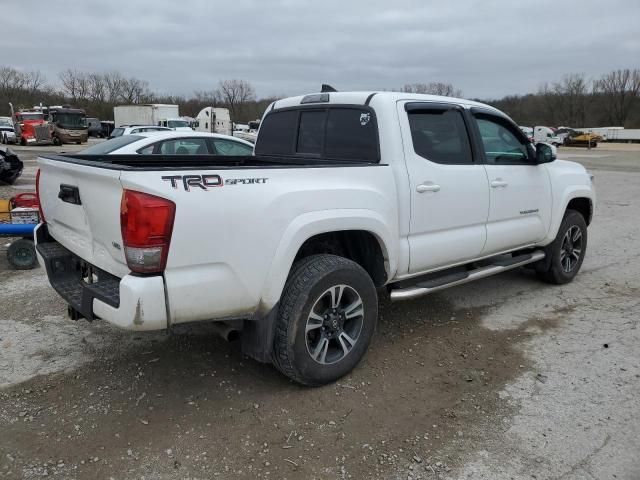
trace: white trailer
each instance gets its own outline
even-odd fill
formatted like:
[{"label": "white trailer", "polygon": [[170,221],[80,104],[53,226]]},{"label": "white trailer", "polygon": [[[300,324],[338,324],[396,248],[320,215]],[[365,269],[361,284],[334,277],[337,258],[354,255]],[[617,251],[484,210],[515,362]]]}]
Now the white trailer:
[{"label": "white trailer", "polygon": [[588,132],[602,136],[604,141],[613,142],[627,142],[629,143],[640,142],[640,129],[628,129],[621,127],[593,127],[589,128],[583,128],[575,129],[581,131]]},{"label": "white trailer", "polygon": [[195,130],[205,132],[232,135],[232,126],[229,109],[225,108],[205,107],[198,114],[196,118],[196,126]]},{"label": "white trailer", "polygon": [[178,105],[164,104],[140,104],[138,105],[123,105],[114,107],[114,121],[116,127],[127,125],[159,125],[162,120],[180,118]]}]

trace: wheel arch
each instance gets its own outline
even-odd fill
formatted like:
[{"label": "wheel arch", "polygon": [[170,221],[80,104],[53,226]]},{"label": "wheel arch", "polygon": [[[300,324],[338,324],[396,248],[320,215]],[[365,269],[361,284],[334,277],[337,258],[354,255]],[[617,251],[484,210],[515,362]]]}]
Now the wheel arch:
[{"label": "wheel arch", "polygon": [[592,221],[593,213],[593,203],[592,199],[587,197],[582,196],[578,196],[569,200],[566,206],[565,211],[570,209],[576,211],[582,215],[586,223],[588,227]]},{"label": "wheel arch", "polygon": [[[383,285],[388,279],[394,276],[397,265],[397,248],[393,247],[392,239],[397,237],[393,229],[389,227],[378,213],[370,210],[346,209],[304,213],[297,217],[284,232],[274,255],[261,296],[260,310],[268,311],[278,302],[290,271],[295,261],[316,253],[328,253],[341,254],[336,251],[322,250],[321,245],[333,248],[339,245],[345,249],[342,255],[359,263],[371,276],[377,286]],[[367,259],[369,253],[374,253],[374,259]],[[358,247],[364,248],[366,252],[359,252]]]},{"label": "wheel arch", "polygon": [[584,216],[587,225],[591,224],[595,208],[595,194],[593,190],[585,185],[578,185],[567,188],[558,195],[558,202],[554,201],[551,222],[547,236],[540,244],[546,245],[554,241],[559,229],[567,209],[575,209]]}]

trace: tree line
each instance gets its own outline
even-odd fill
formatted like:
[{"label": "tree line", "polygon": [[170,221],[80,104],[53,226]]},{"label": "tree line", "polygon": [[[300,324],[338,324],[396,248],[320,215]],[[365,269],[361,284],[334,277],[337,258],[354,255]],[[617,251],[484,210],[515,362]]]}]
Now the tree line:
[{"label": "tree line", "polygon": [[[8,66],[0,66],[0,115],[9,115],[8,102],[12,102],[16,108],[38,105],[70,104],[85,109],[88,115],[104,119],[113,119],[113,106],[121,104],[152,103],[178,104],[182,115],[195,116],[205,106],[229,107],[233,121],[244,123],[261,117],[265,109],[275,98],[257,98],[254,87],[248,81],[236,79],[221,80],[215,88],[205,91],[195,91],[191,96],[158,94],[152,91],[147,81],[113,72],[86,72],[70,69],[60,72],[57,87],[49,83],[39,71],[21,71]],[[568,74],[557,81],[541,85],[537,92],[521,95],[509,95],[499,99],[477,99],[504,111],[521,125],[569,126],[573,127],[622,126],[629,128],[640,128],[640,69],[618,69],[592,79],[581,73]],[[431,82],[407,84],[400,88],[402,92],[431,94],[462,97],[463,93],[449,83]]]}]

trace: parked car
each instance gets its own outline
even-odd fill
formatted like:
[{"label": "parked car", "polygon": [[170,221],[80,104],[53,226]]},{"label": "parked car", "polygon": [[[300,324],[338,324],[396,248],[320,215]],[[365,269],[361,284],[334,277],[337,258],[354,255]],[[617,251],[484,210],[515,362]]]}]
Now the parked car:
[{"label": "parked car", "polygon": [[5,144],[13,144],[17,143],[17,138],[15,133],[15,129],[11,117],[0,117],[0,143]]},{"label": "parked car", "polygon": [[101,121],[97,118],[90,117],[92,118],[86,118],[86,122],[89,136],[97,137],[98,138],[102,137],[102,125]]},{"label": "parked car", "polygon": [[[226,339],[240,332],[243,352],[255,359],[271,363],[293,380],[306,385],[322,385],[344,376],[358,364],[371,342],[378,314],[378,289],[387,288],[392,301],[408,299],[527,265],[544,281],[561,285],[574,279],[584,259],[595,200],[592,178],[581,164],[555,159],[555,148],[543,142],[534,147],[510,117],[487,105],[462,99],[389,92],[332,92],[282,99],[271,104],[263,117],[253,156],[236,158],[199,155],[177,156],[106,155],[40,156],[37,186],[45,221],[36,230],[37,252],[54,289],[67,301],[72,318],[100,319],[129,330],[157,330],[183,323],[215,320],[212,326]],[[144,140],[159,143],[167,139],[159,136]]]},{"label": "parked car", "polygon": [[0,183],[13,184],[21,175],[24,167],[23,163],[15,153],[9,148],[4,149],[0,149]]},{"label": "parked car", "polygon": [[87,155],[123,154],[188,155],[202,155],[249,156],[253,154],[253,144],[231,136],[201,132],[171,131],[152,131],[120,136],[94,145],[79,153]]},{"label": "parked car", "polygon": [[113,129],[108,138],[113,138],[124,135],[128,135],[140,133],[152,132],[169,131],[174,131],[170,128],[150,125],[124,125]]}]

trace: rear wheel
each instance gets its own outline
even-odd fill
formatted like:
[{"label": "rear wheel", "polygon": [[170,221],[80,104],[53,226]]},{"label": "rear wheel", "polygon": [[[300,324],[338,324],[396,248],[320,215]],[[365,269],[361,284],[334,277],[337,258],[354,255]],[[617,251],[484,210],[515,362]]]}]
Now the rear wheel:
[{"label": "rear wheel", "polygon": [[22,146],[26,146],[27,144],[26,138],[25,137],[21,137],[20,144]]},{"label": "rear wheel", "polygon": [[308,257],[295,264],[287,281],[281,300],[276,328],[273,358],[275,365],[282,373],[299,383],[311,386],[323,385],[334,381],[351,371],[365,354],[374,332],[377,318],[377,295],[372,280],[365,270],[356,263],[343,257],[323,254]]},{"label": "rear wheel", "polygon": [[587,244],[587,226],[584,217],[575,210],[567,210],[557,234],[556,239],[545,249],[547,257],[535,266],[539,277],[546,282],[556,284],[570,283],[577,274],[584,260]]}]

